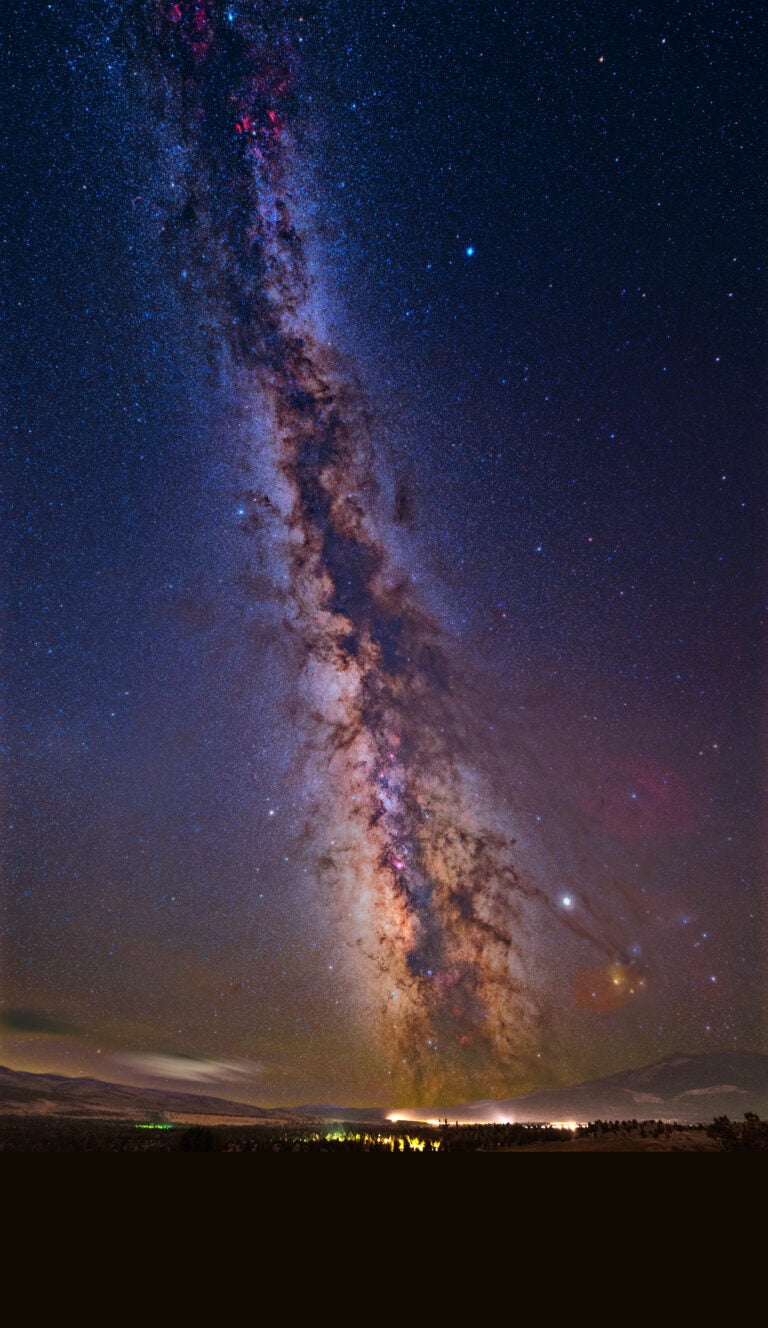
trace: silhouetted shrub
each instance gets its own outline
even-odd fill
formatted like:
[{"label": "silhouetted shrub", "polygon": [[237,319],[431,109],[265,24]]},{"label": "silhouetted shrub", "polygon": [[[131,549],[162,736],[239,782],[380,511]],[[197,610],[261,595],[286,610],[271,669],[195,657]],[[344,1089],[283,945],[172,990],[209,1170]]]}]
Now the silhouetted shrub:
[{"label": "silhouetted shrub", "polygon": [[212,1129],[204,1126],[195,1125],[183,1132],[180,1137],[178,1146],[180,1151],[187,1151],[210,1152],[219,1150],[218,1142]]},{"label": "silhouetted shrub", "polygon": [[727,1115],[717,1117],[707,1129],[708,1136],[716,1140],[723,1151],[768,1151],[768,1121],[763,1121],[756,1113],[746,1112],[743,1121],[731,1121]]}]

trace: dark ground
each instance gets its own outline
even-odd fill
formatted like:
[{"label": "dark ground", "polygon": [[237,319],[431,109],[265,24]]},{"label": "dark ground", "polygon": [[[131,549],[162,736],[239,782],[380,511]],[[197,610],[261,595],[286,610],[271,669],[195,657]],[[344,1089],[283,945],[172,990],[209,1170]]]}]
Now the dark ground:
[{"label": "dark ground", "polygon": [[709,1125],[689,1126],[652,1120],[596,1122],[573,1131],[545,1125],[455,1125],[429,1126],[401,1123],[384,1127],[337,1123],[288,1129],[271,1126],[155,1123],[61,1117],[10,1116],[0,1119],[0,1152],[99,1153],[123,1152],[142,1153],[207,1152],[242,1153],[267,1152],[355,1153],[582,1152],[701,1152],[768,1151],[768,1123],[753,1115],[740,1122],[721,1117]]}]

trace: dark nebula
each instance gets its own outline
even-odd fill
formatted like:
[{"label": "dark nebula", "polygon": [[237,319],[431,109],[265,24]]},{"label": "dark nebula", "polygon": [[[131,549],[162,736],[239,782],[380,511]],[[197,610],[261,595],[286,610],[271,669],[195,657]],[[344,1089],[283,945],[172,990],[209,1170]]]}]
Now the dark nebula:
[{"label": "dark nebula", "polygon": [[[717,324],[735,382],[697,395],[720,361],[693,323],[709,299],[748,301],[753,225],[740,213],[731,273],[725,220],[696,279],[698,228],[687,261],[679,259],[687,215],[710,194],[674,137],[661,143],[663,107],[678,106],[679,133],[705,148],[732,103],[702,129],[678,104],[671,74],[652,118],[654,64],[669,39],[692,82],[706,42],[680,11],[669,23],[628,14],[594,21],[492,9],[499,47],[467,5],[442,19],[434,6],[383,6],[368,18],[352,6],[147,0],[114,8],[95,63],[113,59],[117,89],[93,95],[124,106],[126,150],[115,157],[124,240],[145,285],[160,291],[161,315],[145,370],[116,368],[115,401],[131,382],[159,431],[150,476],[135,472],[128,489],[169,495],[153,533],[151,502],[137,518],[151,579],[166,586],[142,663],[138,643],[145,614],[135,552],[85,530],[84,583],[112,556],[125,588],[111,641],[97,612],[94,677],[117,679],[120,649],[142,679],[147,709],[102,760],[66,747],[77,705],[67,700],[47,758],[38,730],[58,680],[19,684],[20,847],[11,853],[15,880],[74,879],[72,902],[51,899],[70,960],[45,959],[51,939],[21,890],[12,1006],[50,1007],[13,1029],[51,1034],[44,1053],[18,1043],[25,1065],[67,1055],[92,1068],[95,1055],[202,1055],[256,1099],[320,1091],[434,1102],[508,1092],[608,1068],[687,1039],[694,1047],[759,1041],[756,958],[759,906],[750,873],[760,851],[749,787],[756,757],[748,716],[760,674],[751,626],[756,594],[750,530],[733,545],[757,497],[749,443],[728,441],[729,404],[755,377],[746,325]],[[89,898],[120,941],[147,941],[148,963],[126,958],[90,1005],[81,992]],[[23,583],[52,598],[59,574],[25,522],[30,493],[20,481],[18,547],[27,550]],[[118,469],[118,446],[109,443],[93,475],[82,443],[72,486],[93,505]],[[62,408],[46,387],[37,414],[74,432],[99,368]],[[101,364],[141,358],[142,331],[128,329],[94,363]],[[742,585],[730,608],[735,654],[712,616],[729,591],[724,558]],[[22,358],[13,391],[20,422],[32,417],[33,368]],[[183,516],[210,493],[234,512],[226,538],[209,515]],[[68,832],[54,803],[67,783],[89,816]],[[179,892],[185,901],[168,969],[159,937]],[[21,610],[21,659],[48,609]],[[159,437],[177,402],[182,413],[177,457]],[[440,60],[419,94],[412,83],[432,42]],[[33,999],[23,954],[42,969],[45,1000]],[[199,427],[205,437],[185,474],[184,433]],[[719,165],[716,205],[724,207],[732,148]],[[452,97],[457,107],[450,148],[438,123]],[[572,112],[564,111],[558,72],[569,59]],[[30,426],[23,424],[13,460],[23,477]],[[15,258],[21,287],[31,271],[28,238]],[[690,282],[664,295],[665,261]],[[726,56],[709,51],[713,86],[722,87]],[[756,397],[747,395],[738,427],[753,429]],[[597,91],[607,61],[618,73],[613,93]],[[44,428],[32,471],[51,465]],[[44,330],[51,309],[30,312],[27,328]],[[379,245],[381,285],[364,274]],[[625,151],[637,173],[618,184]],[[154,296],[121,293],[126,310]],[[267,893],[272,921],[254,920]],[[374,42],[395,31],[386,59]],[[421,140],[400,114],[410,106]]]}]

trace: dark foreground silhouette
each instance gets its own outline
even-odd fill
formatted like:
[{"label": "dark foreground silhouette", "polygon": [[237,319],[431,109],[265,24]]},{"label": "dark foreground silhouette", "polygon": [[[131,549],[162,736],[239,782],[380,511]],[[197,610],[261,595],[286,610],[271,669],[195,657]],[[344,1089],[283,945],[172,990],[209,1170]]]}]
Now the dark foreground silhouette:
[{"label": "dark foreground silhouette", "polygon": [[161,1120],[141,1121],[107,1120],[46,1116],[7,1116],[0,1119],[0,1152],[99,1152],[166,1153],[180,1152],[237,1153],[373,1153],[405,1155],[481,1152],[692,1152],[743,1152],[768,1151],[768,1122],[749,1112],[739,1122],[722,1115],[708,1125],[684,1125],[654,1120],[598,1121],[572,1128],[542,1124],[427,1125],[404,1122],[382,1126],[338,1123],[297,1127],[174,1123]]}]

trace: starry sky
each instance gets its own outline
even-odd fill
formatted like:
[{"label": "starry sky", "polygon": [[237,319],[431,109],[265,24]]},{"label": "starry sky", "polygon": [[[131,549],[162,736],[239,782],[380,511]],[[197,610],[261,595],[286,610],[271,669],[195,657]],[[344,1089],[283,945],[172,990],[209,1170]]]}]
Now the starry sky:
[{"label": "starry sky", "polygon": [[765,190],[763,20],[741,4],[393,3],[54,3],[35,7],[12,0],[4,25],[6,109],[2,151],[6,673],[3,1062],[21,1068],[218,1092],[254,1102],[432,1103],[503,1095],[614,1072],[676,1050],[766,1050],[764,858]]}]

